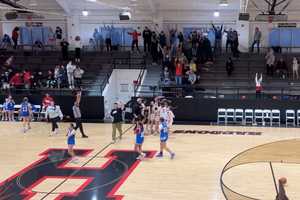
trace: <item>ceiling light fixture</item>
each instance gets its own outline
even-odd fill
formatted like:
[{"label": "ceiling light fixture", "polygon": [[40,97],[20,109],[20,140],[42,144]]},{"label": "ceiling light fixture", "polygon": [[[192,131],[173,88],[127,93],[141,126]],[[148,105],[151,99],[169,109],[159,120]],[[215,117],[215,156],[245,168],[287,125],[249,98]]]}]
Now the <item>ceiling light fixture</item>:
[{"label": "ceiling light fixture", "polygon": [[220,16],[220,12],[218,11],[216,11],[213,13],[214,17],[219,17]]},{"label": "ceiling light fixture", "polygon": [[223,7],[227,7],[229,5],[228,0],[220,0],[219,5],[219,6]]},{"label": "ceiling light fixture", "polygon": [[88,17],[89,13],[87,10],[83,10],[82,13],[82,15],[86,17],[87,15]]},{"label": "ceiling light fixture", "polygon": [[37,1],[35,0],[30,0],[28,4],[29,6],[34,7],[32,6],[37,6]]}]

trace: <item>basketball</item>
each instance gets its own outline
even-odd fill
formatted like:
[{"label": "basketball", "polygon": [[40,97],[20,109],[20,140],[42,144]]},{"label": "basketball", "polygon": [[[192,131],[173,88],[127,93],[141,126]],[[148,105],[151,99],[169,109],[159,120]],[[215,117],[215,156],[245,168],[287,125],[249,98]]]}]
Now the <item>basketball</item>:
[{"label": "basketball", "polygon": [[279,180],[280,183],[285,184],[287,183],[287,179],[285,177],[281,177]]}]

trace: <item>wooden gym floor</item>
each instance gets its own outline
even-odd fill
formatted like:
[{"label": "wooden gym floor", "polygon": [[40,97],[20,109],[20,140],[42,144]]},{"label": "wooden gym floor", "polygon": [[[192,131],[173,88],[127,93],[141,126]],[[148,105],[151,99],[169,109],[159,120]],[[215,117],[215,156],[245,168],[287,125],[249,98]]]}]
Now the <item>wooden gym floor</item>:
[{"label": "wooden gym floor", "polygon": [[[275,200],[276,192],[274,181],[282,177],[286,177],[288,181],[286,190],[290,199],[300,199],[299,183],[300,179],[300,140],[296,139],[300,136],[298,129],[292,128],[225,127],[211,126],[180,125],[172,127],[176,133],[171,135],[168,144],[176,153],[175,159],[171,161],[166,153],[164,158],[155,158],[154,154],[159,148],[159,136],[146,136],[143,148],[147,153],[147,157],[142,163],[135,160],[136,153],[132,151],[134,139],[133,131],[129,129],[124,135],[122,140],[114,144],[111,143],[111,124],[84,124],[84,128],[89,137],[88,139],[82,139],[78,133],[76,143],[78,162],[72,164],[66,154],[66,129],[69,124],[65,123],[60,124],[60,134],[49,138],[50,124],[44,123],[32,123],[32,129],[25,134],[21,133],[21,124],[1,122],[0,129],[0,199],[37,199],[41,200],[66,199],[79,199],[92,200],[113,199],[136,200],[225,200],[222,188],[228,200],[243,200],[252,199]],[[124,130],[131,125],[123,125]]]}]

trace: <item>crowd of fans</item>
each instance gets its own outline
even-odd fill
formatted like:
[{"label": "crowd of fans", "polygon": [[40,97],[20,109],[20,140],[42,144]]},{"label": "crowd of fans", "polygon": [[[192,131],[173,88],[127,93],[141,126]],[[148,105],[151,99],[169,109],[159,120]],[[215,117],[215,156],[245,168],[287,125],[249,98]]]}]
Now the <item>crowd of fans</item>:
[{"label": "crowd of fans", "polygon": [[82,84],[82,77],[85,71],[80,67],[79,63],[74,64],[71,60],[66,66],[62,64],[56,65],[54,69],[49,69],[48,71],[44,71],[41,69],[32,70],[28,68],[22,66],[18,67],[13,64],[14,57],[12,56],[6,60],[1,69],[0,80],[0,85],[2,90],[8,91],[11,89],[25,89],[48,88],[69,88],[71,89],[80,88]]}]

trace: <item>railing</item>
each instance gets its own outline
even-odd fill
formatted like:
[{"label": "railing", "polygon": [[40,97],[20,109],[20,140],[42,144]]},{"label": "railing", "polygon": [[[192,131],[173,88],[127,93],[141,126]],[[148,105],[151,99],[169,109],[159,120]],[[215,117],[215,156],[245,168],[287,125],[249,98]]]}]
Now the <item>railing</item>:
[{"label": "railing", "polygon": [[[141,88],[142,88],[139,92],[140,96],[160,96],[160,95],[172,97],[180,97],[191,96],[197,98],[208,98],[231,99],[253,99],[257,98],[266,99],[300,99],[300,87],[292,87],[288,88],[276,87],[265,87],[261,95],[256,96],[255,86],[235,87],[212,87],[206,86],[204,90],[201,86],[156,86],[142,85]],[[144,90],[147,88],[149,90]]]}]

